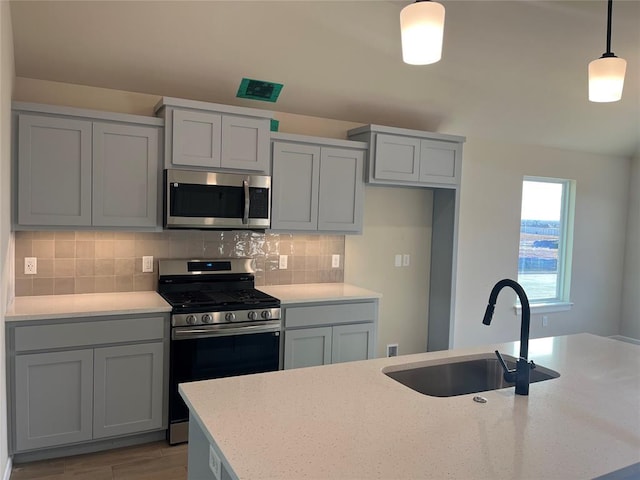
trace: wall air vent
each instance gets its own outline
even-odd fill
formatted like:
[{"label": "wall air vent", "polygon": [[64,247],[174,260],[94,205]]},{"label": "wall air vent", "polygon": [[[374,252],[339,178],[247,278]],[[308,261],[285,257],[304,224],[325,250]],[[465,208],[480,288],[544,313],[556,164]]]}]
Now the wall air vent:
[{"label": "wall air vent", "polygon": [[283,84],[243,78],[240,85],[236,96],[239,98],[243,98],[271,102],[276,102],[283,87]]}]

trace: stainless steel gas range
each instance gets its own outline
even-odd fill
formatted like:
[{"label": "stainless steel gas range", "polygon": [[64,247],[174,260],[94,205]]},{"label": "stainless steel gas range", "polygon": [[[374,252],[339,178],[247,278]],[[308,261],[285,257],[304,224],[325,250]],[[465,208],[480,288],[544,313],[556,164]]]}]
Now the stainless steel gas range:
[{"label": "stainless steel gas range", "polygon": [[172,305],[171,322],[169,404],[169,426],[168,439],[171,444],[186,442],[188,438],[188,410],[178,393],[178,383],[271,371],[280,369],[280,339],[281,325],[279,300],[256,289],[253,263],[252,259],[199,259],[195,260],[160,260],[158,293]]}]

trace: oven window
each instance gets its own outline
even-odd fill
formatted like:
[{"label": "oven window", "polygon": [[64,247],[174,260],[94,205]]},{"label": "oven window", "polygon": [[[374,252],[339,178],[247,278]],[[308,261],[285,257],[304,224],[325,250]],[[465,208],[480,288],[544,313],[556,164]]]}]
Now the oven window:
[{"label": "oven window", "polygon": [[188,410],[178,393],[178,383],[265,372],[278,370],[279,366],[280,338],[276,332],[239,335],[183,340],[175,340],[171,342],[171,364],[170,421],[188,420]]}]

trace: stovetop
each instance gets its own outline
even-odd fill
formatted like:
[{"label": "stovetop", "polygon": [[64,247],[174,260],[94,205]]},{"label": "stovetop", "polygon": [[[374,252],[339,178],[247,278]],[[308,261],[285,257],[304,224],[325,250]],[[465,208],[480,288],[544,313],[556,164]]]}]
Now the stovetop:
[{"label": "stovetop", "polygon": [[160,292],[161,296],[170,303],[173,308],[174,313],[191,313],[207,311],[223,311],[243,309],[276,308],[280,306],[279,300],[256,289],[251,288],[249,289],[231,290],[213,291],[202,290],[170,292]]}]

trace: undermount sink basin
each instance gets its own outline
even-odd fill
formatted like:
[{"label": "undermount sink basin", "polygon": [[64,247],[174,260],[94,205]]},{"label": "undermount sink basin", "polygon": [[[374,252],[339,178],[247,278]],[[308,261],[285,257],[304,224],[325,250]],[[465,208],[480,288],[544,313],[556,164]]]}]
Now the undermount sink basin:
[{"label": "undermount sink basin", "polygon": [[[447,397],[512,387],[514,383],[504,381],[503,370],[495,354],[491,353],[480,354],[449,358],[427,363],[418,363],[385,367],[382,372],[391,378],[408,387],[422,394],[439,397]],[[559,377],[559,373],[553,370],[539,366],[530,371],[530,384]],[[502,355],[510,370],[515,368],[516,358],[506,355]]]}]

